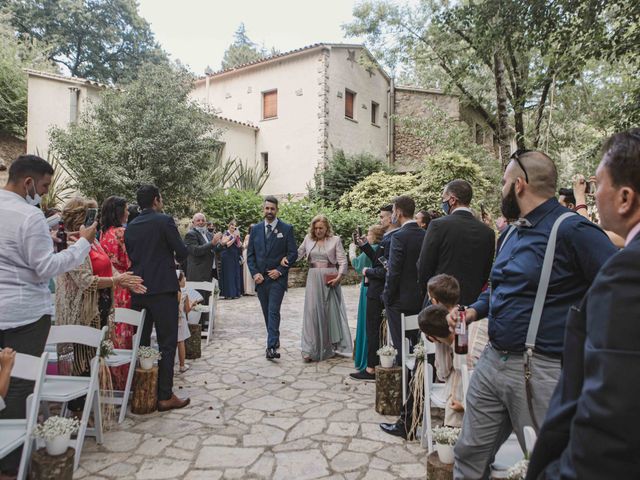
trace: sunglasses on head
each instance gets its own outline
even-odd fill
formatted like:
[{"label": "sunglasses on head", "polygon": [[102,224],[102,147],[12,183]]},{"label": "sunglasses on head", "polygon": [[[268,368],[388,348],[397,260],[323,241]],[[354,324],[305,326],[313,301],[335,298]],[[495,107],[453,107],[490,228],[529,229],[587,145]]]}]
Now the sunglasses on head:
[{"label": "sunglasses on head", "polygon": [[510,160],[515,160],[524,173],[525,175],[525,179],[526,183],[529,183],[528,174],[523,164],[520,159],[520,157],[528,153],[532,152],[532,150],[524,149],[518,149],[510,156]]}]

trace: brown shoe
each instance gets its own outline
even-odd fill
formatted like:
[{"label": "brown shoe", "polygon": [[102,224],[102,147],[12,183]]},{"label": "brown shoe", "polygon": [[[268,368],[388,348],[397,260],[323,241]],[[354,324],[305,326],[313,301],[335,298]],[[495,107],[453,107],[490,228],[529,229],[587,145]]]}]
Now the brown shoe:
[{"label": "brown shoe", "polygon": [[185,407],[190,404],[190,397],[183,400],[179,398],[173,393],[171,398],[167,400],[162,400],[158,401],[157,408],[160,412],[166,411],[174,409],[179,409]]}]

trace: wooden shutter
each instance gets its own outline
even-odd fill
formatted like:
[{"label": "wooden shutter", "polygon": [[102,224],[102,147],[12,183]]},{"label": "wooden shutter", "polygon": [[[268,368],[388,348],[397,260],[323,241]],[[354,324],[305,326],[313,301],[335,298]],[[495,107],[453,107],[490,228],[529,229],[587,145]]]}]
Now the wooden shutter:
[{"label": "wooden shutter", "polygon": [[355,94],[354,93],[347,90],[345,93],[345,116],[352,119],[354,118],[354,110],[353,112]]},{"label": "wooden shutter", "polygon": [[263,93],[263,119],[273,118],[277,117],[277,90],[272,91]]}]

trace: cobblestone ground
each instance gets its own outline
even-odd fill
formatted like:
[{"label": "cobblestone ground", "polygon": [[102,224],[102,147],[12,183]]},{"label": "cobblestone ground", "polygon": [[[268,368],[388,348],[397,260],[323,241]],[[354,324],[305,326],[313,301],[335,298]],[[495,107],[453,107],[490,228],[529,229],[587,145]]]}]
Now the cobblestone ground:
[{"label": "cobblestone ground", "polygon": [[[92,437],[86,440],[79,468],[74,478],[111,479],[172,479],[176,478],[212,480],[223,478],[316,479],[369,479],[426,478],[426,451],[416,442],[410,443],[383,433],[377,423],[394,419],[377,414],[374,410],[375,384],[351,381],[347,374],[353,371],[352,359],[336,358],[319,363],[306,364],[302,361],[299,348],[304,296],[304,289],[291,289],[285,296],[281,329],[282,359],[272,363],[264,358],[265,329],[257,298],[250,297],[220,302],[218,320],[211,345],[203,348],[203,358],[191,362],[191,370],[176,378],[175,389],[178,396],[191,396],[191,405],[185,409],[142,416],[128,415],[125,422],[106,433],[103,445],[96,445]],[[352,332],[355,336],[358,287],[344,287]]]}]

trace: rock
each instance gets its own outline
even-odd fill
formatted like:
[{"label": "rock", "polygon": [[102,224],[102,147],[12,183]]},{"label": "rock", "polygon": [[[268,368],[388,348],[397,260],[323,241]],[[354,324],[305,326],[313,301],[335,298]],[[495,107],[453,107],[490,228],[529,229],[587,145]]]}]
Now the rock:
[{"label": "rock", "polygon": [[352,437],[356,436],[359,428],[359,424],[357,423],[331,422],[333,423],[330,423],[326,433],[329,435],[343,436]]},{"label": "rock", "polygon": [[135,477],[139,480],[170,479],[181,478],[189,467],[190,462],[186,461],[181,461],[160,457],[155,458],[148,458],[143,464]]},{"label": "rock", "polygon": [[350,452],[342,452],[335,457],[331,462],[331,467],[338,472],[343,472],[355,470],[369,463],[369,458],[366,454]]},{"label": "rock", "polygon": [[280,444],[284,440],[285,432],[275,427],[257,424],[253,426],[250,434],[243,436],[243,444],[245,447],[258,446],[271,446]]},{"label": "rock", "polygon": [[289,433],[287,437],[287,441],[295,440],[300,438],[307,437],[317,434],[323,431],[326,425],[325,421],[320,419],[312,419],[308,420],[303,420],[298,423]]},{"label": "rock", "polygon": [[274,480],[288,480],[292,479],[301,480],[309,480],[319,478],[329,474],[327,462],[320,452],[312,450],[313,451],[305,451],[281,453],[276,453],[276,469],[274,475]]},{"label": "rock", "polygon": [[196,468],[231,468],[248,467],[263,453],[263,448],[247,448],[233,447],[211,446],[205,446],[200,451],[196,461]]},{"label": "rock", "polygon": [[379,442],[354,438],[348,446],[348,450],[363,453],[371,453],[375,452],[379,450],[383,447],[383,444]]}]

